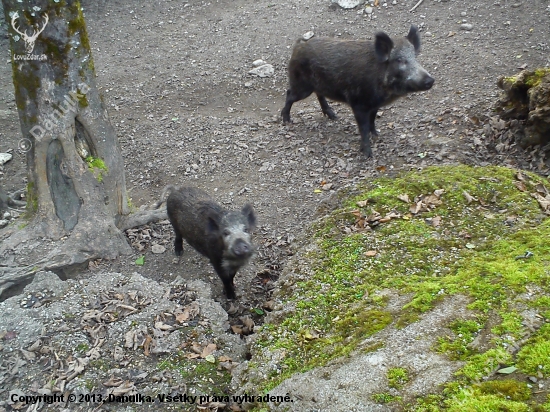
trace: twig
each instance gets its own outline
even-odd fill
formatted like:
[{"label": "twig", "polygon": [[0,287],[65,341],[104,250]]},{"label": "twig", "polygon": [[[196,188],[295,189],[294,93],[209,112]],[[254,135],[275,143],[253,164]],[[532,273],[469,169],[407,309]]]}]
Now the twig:
[{"label": "twig", "polygon": [[416,5],[409,10],[409,12],[413,12],[423,1],[424,0],[419,0]]},{"label": "twig", "polygon": [[122,231],[135,227],[144,225],[151,222],[155,222],[161,220],[167,219],[167,213],[165,208],[161,209],[150,210],[140,211],[136,213],[122,218],[118,224],[117,227]]}]

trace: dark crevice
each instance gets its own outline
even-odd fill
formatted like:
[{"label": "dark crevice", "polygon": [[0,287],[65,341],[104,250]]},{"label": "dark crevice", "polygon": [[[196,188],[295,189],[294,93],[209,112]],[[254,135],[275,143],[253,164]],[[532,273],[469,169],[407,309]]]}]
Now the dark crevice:
[{"label": "dark crevice", "polygon": [[81,205],[81,201],[75,190],[73,182],[70,176],[68,176],[65,156],[61,143],[57,139],[51,141],[48,147],[46,166],[48,182],[53,203],[54,203],[56,215],[63,221],[65,230],[69,231],[73,229],[78,221],[78,217]]},{"label": "dark crevice", "polygon": [[75,127],[76,133],[74,138],[75,146],[77,152],[84,161],[87,157],[91,156],[95,158],[97,157],[97,150],[90,135],[83,124],[79,120],[77,116],[75,119]]}]

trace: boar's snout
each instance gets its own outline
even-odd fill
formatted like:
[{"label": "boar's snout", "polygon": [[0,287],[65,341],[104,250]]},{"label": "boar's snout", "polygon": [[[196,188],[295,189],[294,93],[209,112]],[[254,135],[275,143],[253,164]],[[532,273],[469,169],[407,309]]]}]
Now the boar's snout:
[{"label": "boar's snout", "polygon": [[416,76],[409,78],[409,80],[406,84],[406,92],[417,92],[426,91],[432,88],[435,82],[435,80],[428,72],[421,68],[420,69]]},{"label": "boar's snout", "polygon": [[252,254],[252,250],[251,246],[247,242],[242,239],[238,239],[233,246],[231,250],[234,256],[238,257],[239,258],[244,258],[248,257]]},{"label": "boar's snout", "polygon": [[433,85],[435,81],[435,79],[429,75],[427,75],[424,80],[423,85],[423,89],[421,90],[430,90]]}]

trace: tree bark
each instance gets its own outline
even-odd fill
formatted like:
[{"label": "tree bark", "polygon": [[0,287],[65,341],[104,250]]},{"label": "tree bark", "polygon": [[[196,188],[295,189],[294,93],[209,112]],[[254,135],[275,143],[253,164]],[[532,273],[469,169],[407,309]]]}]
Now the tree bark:
[{"label": "tree bark", "polygon": [[[80,2],[73,0],[38,0],[34,1],[2,0],[10,37],[14,88],[23,138],[27,144],[27,212],[32,219],[25,229],[16,231],[0,245],[0,269],[10,267],[12,271],[4,269],[4,279],[18,272],[15,280],[27,277],[39,269],[60,270],[97,258],[111,259],[131,251],[123,233],[117,226],[128,213],[123,161],[117,137],[97,88],[93,61]],[[23,243],[40,237],[52,240],[46,250],[40,243],[34,250],[17,251]],[[31,35],[38,33],[33,43]],[[0,275],[0,290],[3,281]]]}]

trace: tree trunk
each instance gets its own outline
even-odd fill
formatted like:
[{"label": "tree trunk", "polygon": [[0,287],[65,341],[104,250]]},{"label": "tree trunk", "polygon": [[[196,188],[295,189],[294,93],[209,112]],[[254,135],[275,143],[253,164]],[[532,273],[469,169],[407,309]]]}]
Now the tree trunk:
[{"label": "tree trunk", "polygon": [[[18,279],[32,276],[28,268],[56,270],[63,270],[96,258],[112,258],[130,252],[130,248],[118,225],[125,226],[123,219],[128,213],[123,161],[116,133],[110,122],[96,85],[94,67],[83,15],[79,1],[71,0],[39,0],[21,3],[17,0],[2,0],[9,31],[12,54],[13,81],[23,137],[26,147],[28,179],[27,194],[27,212],[33,219],[24,230],[15,231],[0,247],[0,267],[15,266],[12,275]],[[43,242],[31,242],[40,237],[49,239],[46,250]],[[0,276],[0,294],[2,282],[8,281],[5,270],[4,277]]]}]

